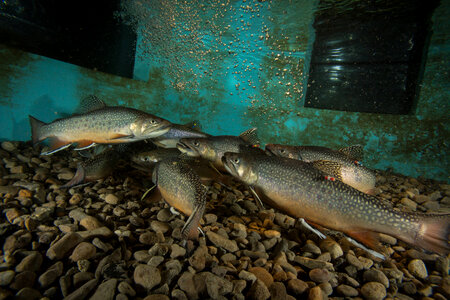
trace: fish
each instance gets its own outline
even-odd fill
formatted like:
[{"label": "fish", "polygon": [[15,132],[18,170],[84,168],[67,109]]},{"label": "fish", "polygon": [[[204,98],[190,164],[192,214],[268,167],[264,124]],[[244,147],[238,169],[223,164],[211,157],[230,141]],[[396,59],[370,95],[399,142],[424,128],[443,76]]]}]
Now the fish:
[{"label": "fish", "polygon": [[379,232],[390,235],[411,245],[443,255],[449,253],[450,214],[426,214],[397,211],[382,203],[377,197],[363,193],[339,181],[328,180],[326,174],[314,167],[311,163],[275,156],[253,156],[248,154],[234,153],[225,153],[223,159],[224,165],[228,172],[241,181],[256,188],[258,192],[263,194],[262,200],[271,206],[295,218],[302,218],[312,225],[319,226],[342,232],[368,247],[386,254],[380,242]]},{"label": "fish", "polygon": [[222,161],[222,157],[225,152],[238,152],[245,151],[245,148],[255,147],[260,144],[256,134],[256,128],[252,128],[245,131],[238,136],[231,136],[227,135],[217,136],[213,136],[205,138],[194,138],[190,139],[186,138],[181,139],[177,146],[180,151],[191,157],[201,157],[209,161],[219,170],[224,170]]},{"label": "fish", "polygon": [[210,185],[211,181],[218,181],[224,183],[230,183],[231,177],[218,173],[215,169],[211,167],[208,161],[203,159],[200,157],[190,157],[181,153],[177,148],[160,148],[149,151],[139,152],[131,156],[131,160],[135,163],[135,167],[143,171],[151,171],[159,161],[167,159],[174,159],[178,158],[190,166],[199,177],[204,185]]},{"label": "fish", "polygon": [[32,140],[33,146],[47,139],[50,141],[50,150],[40,154],[44,155],[48,155],[67,148],[76,143],[76,150],[84,150],[99,144],[106,144],[127,143],[157,137],[169,131],[171,124],[169,121],[145,112],[132,108],[118,106],[114,107],[106,106],[103,101],[94,96],[85,98],[81,101],[82,113],[73,115],[69,117],[55,120],[50,123],[45,123],[35,118],[30,115],[29,118],[32,131]]},{"label": "fish", "polygon": [[138,152],[131,156],[131,160],[138,165],[147,168],[152,168],[160,161],[171,158],[176,158],[180,156],[181,152],[176,148],[159,148],[148,151]]},{"label": "fish", "polygon": [[178,211],[189,217],[181,231],[183,239],[192,240],[198,239],[198,227],[206,206],[206,195],[207,189],[201,182],[200,178],[186,162],[178,158],[168,158],[157,163],[152,173],[152,181],[158,189],[161,195],[168,205],[174,208]]},{"label": "fish", "polygon": [[153,143],[160,147],[167,148],[176,148],[178,143],[181,138],[198,138],[209,137],[212,136],[199,130],[200,125],[198,121],[193,121],[183,125],[173,123],[169,131],[158,137],[152,139]]},{"label": "fish", "polygon": [[311,162],[315,167],[332,177],[337,179],[365,193],[371,194],[375,194],[376,176],[375,172],[361,164],[359,160],[362,158],[362,147],[357,145],[341,149],[337,151],[326,147],[314,146],[295,146],[275,144],[268,144],[264,147],[269,153],[277,156],[300,160],[307,162]]},{"label": "fish", "polygon": [[121,158],[120,152],[116,151],[112,149],[109,149],[97,155],[77,164],[77,169],[75,174],[73,178],[68,182],[60,187],[61,189],[66,188],[70,188],[84,183],[89,182],[95,181],[106,177],[110,175],[114,170],[117,163]]}]

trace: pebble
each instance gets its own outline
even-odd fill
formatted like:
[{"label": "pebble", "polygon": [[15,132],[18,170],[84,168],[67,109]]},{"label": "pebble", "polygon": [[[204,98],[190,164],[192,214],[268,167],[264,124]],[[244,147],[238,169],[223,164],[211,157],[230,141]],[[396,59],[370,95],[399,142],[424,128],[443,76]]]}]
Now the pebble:
[{"label": "pebble", "polygon": [[98,279],[94,278],[87,282],[83,285],[64,298],[64,300],[73,300],[84,299],[94,290],[98,283]]},{"label": "pebble", "polygon": [[131,297],[134,297],[136,294],[135,290],[132,287],[127,281],[121,281],[118,286],[118,291],[123,294],[127,295]]},{"label": "pebble", "polygon": [[279,231],[273,230],[268,230],[264,231],[264,236],[269,239],[272,238],[277,238],[281,237],[281,233]]},{"label": "pebble", "polygon": [[176,258],[181,256],[181,257],[185,255],[186,253],[186,249],[182,247],[177,244],[172,244],[171,247],[171,252],[170,257],[172,258]]},{"label": "pebble", "polygon": [[72,261],[77,262],[81,260],[88,260],[96,255],[96,247],[90,243],[86,242],[82,242],[77,245],[73,251],[71,256],[69,257]]},{"label": "pebble", "polygon": [[412,259],[408,264],[408,271],[414,276],[423,279],[425,279],[428,275],[427,269],[423,261],[418,259]]},{"label": "pebble", "polygon": [[161,294],[151,294],[153,295],[149,295],[142,300],[170,300],[170,299],[167,295]]},{"label": "pebble", "polygon": [[113,278],[106,281],[100,284],[95,292],[89,299],[90,300],[112,300],[114,299],[115,291],[117,283],[117,279]]},{"label": "pebble", "polygon": [[309,290],[308,299],[309,300],[322,300],[327,297],[326,296],[323,291],[319,286],[315,286],[317,287],[314,287]]},{"label": "pebble", "polygon": [[22,260],[15,268],[15,271],[19,273],[24,271],[28,271],[37,272],[40,268],[42,264],[43,260],[43,259],[42,255],[38,252],[36,251],[32,251],[31,253],[24,258]]},{"label": "pebble", "polygon": [[19,300],[34,300],[41,299],[42,295],[41,294],[38,290],[27,287],[25,287],[16,293],[14,299]]},{"label": "pebble", "polygon": [[317,283],[322,283],[327,282],[329,281],[331,276],[328,270],[324,269],[314,268],[316,269],[312,269],[309,273],[309,277],[312,278],[310,279]]},{"label": "pebble", "polygon": [[251,273],[252,273],[268,287],[270,287],[274,280],[272,276],[265,268],[259,267],[254,267],[247,270]]},{"label": "pebble", "polygon": [[378,282],[382,283],[385,287],[385,288],[389,288],[389,280],[383,272],[377,269],[372,269],[365,271],[363,274],[363,278],[365,282]]},{"label": "pebble", "polygon": [[135,267],[134,274],[133,273],[134,282],[144,287],[145,289],[150,290],[161,282],[161,277],[160,273],[158,269],[152,266],[140,264]]},{"label": "pebble", "polygon": [[380,300],[385,298],[386,296],[386,289],[384,285],[378,282],[368,282],[361,287],[361,293],[364,298],[368,300]]},{"label": "pebble", "polygon": [[239,278],[244,280],[247,281],[251,281],[252,283],[257,280],[257,279],[256,275],[250,272],[243,270],[241,270],[238,275]]},{"label": "pebble", "polygon": [[48,258],[53,259],[51,260],[57,259],[61,259],[71,250],[83,240],[81,236],[76,233],[68,233],[55,243],[48,249],[46,254]]},{"label": "pebble", "polygon": [[346,297],[354,297],[358,296],[359,293],[358,290],[349,285],[341,284],[336,289],[338,294],[343,296]]},{"label": "pebble", "polygon": [[304,266],[310,269],[318,268],[321,269],[326,269],[329,271],[334,271],[334,269],[333,264],[332,264],[328,262],[317,260],[305,257],[297,256],[295,256],[294,261],[299,264]]},{"label": "pebble", "polygon": [[271,295],[269,290],[264,282],[258,279],[252,285],[250,289],[247,294],[247,298],[249,299],[258,300],[264,300],[270,298]]},{"label": "pebble", "polygon": [[225,279],[215,275],[212,273],[208,272],[204,272],[197,275],[196,276],[202,274],[204,279],[204,282],[206,285],[207,292],[209,296],[213,299],[217,299],[221,296],[224,296],[232,292],[233,286],[233,284],[229,281]]},{"label": "pebble", "polygon": [[60,260],[47,269],[48,270],[39,276],[38,281],[40,283],[41,287],[45,288],[49,286],[61,276],[63,272],[63,264]]},{"label": "pebble", "polygon": [[13,280],[15,276],[15,272],[12,270],[5,270],[7,271],[0,272],[0,286],[8,286]]},{"label": "pebble", "polygon": [[207,238],[217,247],[223,248],[228,251],[231,252],[235,252],[239,249],[237,245],[236,241],[226,238],[214,232],[210,231],[209,230],[206,234]]},{"label": "pebble", "polygon": [[19,290],[26,287],[32,287],[34,284],[36,277],[36,273],[29,271],[25,271],[16,275],[13,282],[10,284],[10,288],[15,290]]},{"label": "pebble", "polygon": [[116,205],[119,204],[120,200],[116,195],[112,194],[107,194],[104,199],[105,202],[112,205]]},{"label": "pebble", "polygon": [[177,282],[181,290],[184,291],[189,299],[197,299],[198,297],[198,293],[194,283],[194,276],[192,273],[188,272],[184,272],[179,278]]},{"label": "pebble", "polygon": [[286,288],[284,284],[280,282],[275,282],[269,287],[269,291],[271,295],[271,300],[285,300],[287,297],[287,293]]},{"label": "pebble", "polygon": [[154,220],[150,224],[151,229],[156,232],[160,232],[164,234],[170,230],[172,228],[166,223]]}]

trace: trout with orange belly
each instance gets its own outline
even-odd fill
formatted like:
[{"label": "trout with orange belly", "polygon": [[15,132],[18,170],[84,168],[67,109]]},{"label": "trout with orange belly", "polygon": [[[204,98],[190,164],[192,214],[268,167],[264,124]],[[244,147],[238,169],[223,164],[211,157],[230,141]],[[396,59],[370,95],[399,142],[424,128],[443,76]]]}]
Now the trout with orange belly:
[{"label": "trout with orange belly", "polygon": [[172,207],[181,212],[189,217],[181,231],[183,238],[192,240],[198,238],[198,233],[197,229],[204,212],[206,205],[206,195],[207,189],[201,182],[200,178],[186,162],[178,158],[170,158],[158,162],[153,170],[152,179],[165,201]]},{"label": "trout with orange belly", "polygon": [[232,175],[263,193],[265,201],[270,205],[293,217],[305,219],[309,223],[340,231],[371,248],[379,251],[384,252],[380,245],[378,233],[388,234],[415,246],[441,254],[448,254],[450,249],[448,237],[450,230],[450,214],[427,214],[411,213],[396,211],[382,204],[378,198],[363,193],[339,181],[332,181],[325,179],[324,173],[305,162],[273,156],[253,156],[235,153],[226,153],[223,158],[223,162],[226,168]]},{"label": "trout with orange belly", "polygon": [[81,104],[84,108],[84,113],[65,118],[59,119],[47,124],[29,116],[32,133],[32,140],[34,145],[46,139],[50,139],[50,150],[41,154],[48,155],[69,147],[73,144],[76,144],[76,150],[82,150],[100,144],[108,144],[125,143],[157,137],[169,131],[171,124],[169,121],[136,109],[124,107],[107,107],[102,101],[95,97],[90,97],[83,100]]}]

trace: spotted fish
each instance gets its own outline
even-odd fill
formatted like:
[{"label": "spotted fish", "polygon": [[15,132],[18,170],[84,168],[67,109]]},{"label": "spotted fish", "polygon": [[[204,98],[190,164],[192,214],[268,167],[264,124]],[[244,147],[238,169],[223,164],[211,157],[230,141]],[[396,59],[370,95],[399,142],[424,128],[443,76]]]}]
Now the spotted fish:
[{"label": "spotted fish", "polygon": [[169,121],[136,109],[124,107],[108,107],[100,100],[94,96],[82,100],[83,113],[74,115],[66,118],[58,119],[48,124],[29,116],[32,133],[32,143],[36,144],[46,139],[50,139],[50,150],[41,154],[47,155],[69,147],[73,144],[76,144],[76,150],[82,150],[100,144],[125,143],[157,137],[169,131],[171,124]]},{"label": "spotted fish", "polygon": [[313,225],[317,225],[342,232],[373,249],[383,252],[379,239],[378,233],[388,234],[415,246],[441,254],[448,254],[450,249],[448,236],[450,232],[450,214],[428,214],[410,213],[397,211],[383,204],[378,198],[361,192],[339,181],[333,181],[327,180],[325,174],[309,163],[301,161],[273,156],[254,156],[246,154],[226,153],[223,158],[224,165],[231,174],[245,183],[254,187],[264,194],[263,199],[267,204],[276,208],[293,217],[303,218]]},{"label": "spotted fish", "polygon": [[165,201],[172,207],[189,217],[181,231],[183,238],[191,240],[198,238],[198,227],[206,206],[206,188],[201,182],[200,178],[186,162],[178,158],[170,158],[158,162],[153,170],[152,179]]},{"label": "spotted fish", "polygon": [[108,176],[113,172],[115,167],[117,166],[117,162],[121,159],[120,153],[112,149],[109,149],[97,155],[82,162],[78,163],[76,172],[73,178],[68,182],[60,188],[68,188],[88,182],[98,180],[104,178]]},{"label": "spotted fish", "polygon": [[172,125],[169,131],[158,137],[151,139],[157,146],[165,148],[176,148],[178,143],[181,138],[199,138],[208,137],[212,136],[199,130],[200,125],[198,121],[193,121],[184,125],[176,124],[172,123]]},{"label": "spotted fish", "polygon": [[368,168],[361,165],[359,161],[362,156],[362,147],[358,145],[341,149],[337,151],[329,148],[317,146],[294,146],[275,144],[266,144],[266,151],[277,156],[300,160],[307,162],[311,162],[315,167],[321,170],[330,176],[335,178],[365,193],[373,194],[376,181],[376,176],[374,172]]},{"label": "spotted fish", "polygon": [[256,135],[256,128],[252,128],[236,136],[213,136],[206,138],[181,139],[177,146],[178,149],[189,156],[196,157],[201,157],[212,162],[215,167],[223,171],[222,155],[226,152],[240,152],[247,147],[251,147],[260,144]]}]

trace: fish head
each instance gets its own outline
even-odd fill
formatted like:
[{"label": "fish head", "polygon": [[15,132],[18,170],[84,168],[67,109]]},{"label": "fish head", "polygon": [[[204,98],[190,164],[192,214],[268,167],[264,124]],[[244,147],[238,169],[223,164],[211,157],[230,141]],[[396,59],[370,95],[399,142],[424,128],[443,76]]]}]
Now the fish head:
[{"label": "fish head", "polygon": [[236,153],[230,152],[226,152],[222,158],[222,162],[226,170],[233,176],[239,179],[248,185],[252,185],[256,183],[258,179],[257,173],[253,170],[251,162],[251,156],[243,154]]},{"label": "fish head", "polygon": [[268,144],[265,146],[266,154],[267,152],[270,156],[271,155],[293,159],[298,159],[296,153],[294,153],[292,146],[276,144]]},{"label": "fish head", "polygon": [[192,157],[198,157],[200,156],[206,159],[211,159],[211,147],[210,147],[207,139],[205,138],[182,138],[184,139],[180,139],[180,141],[177,145],[178,150]]},{"label": "fish head", "polygon": [[139,165],[146,166],[151,166],[158,162],[157,158],[152,155],[152,152],[141,152],[132,156],[131,158],[133,162]]},{"label": "fish head", "polygon": [[164,119],[148,114],[144,117],[139,118],[130,125],[130,129],[134,135],[139,138],[154,138],[162,135],[166,133],[170,130],[171,126],[170,122]]}]

